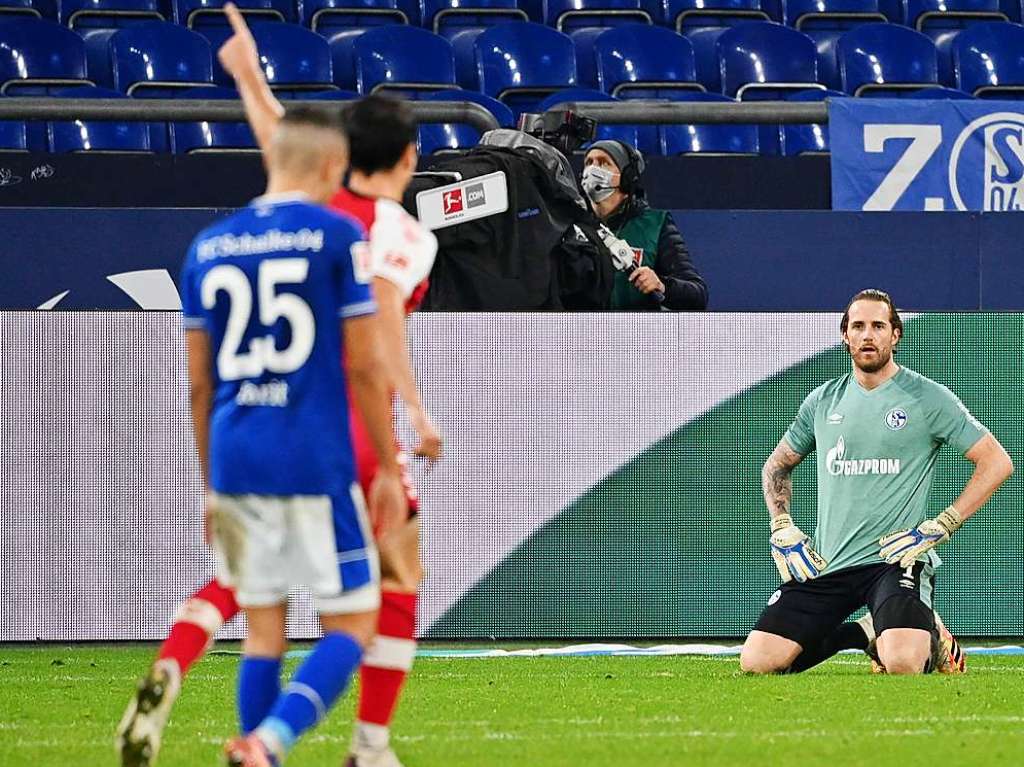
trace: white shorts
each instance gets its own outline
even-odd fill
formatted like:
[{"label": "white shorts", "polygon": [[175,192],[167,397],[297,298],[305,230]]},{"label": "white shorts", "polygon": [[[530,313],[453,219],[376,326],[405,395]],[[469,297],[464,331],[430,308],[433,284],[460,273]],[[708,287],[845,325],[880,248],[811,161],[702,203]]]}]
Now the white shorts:
[{"label": "white shorts", "polygon": [[234,590],[238,604],[243,607],[266,607],[286,602],[290,589],[304,585],[312,594],[316,610],[322,614],[345,614],[376,610],[380,605],[379,562],[361,491],[354,482],[348,495],[323,495],[285,496],[210,494],[211,534],[218,581]]}]

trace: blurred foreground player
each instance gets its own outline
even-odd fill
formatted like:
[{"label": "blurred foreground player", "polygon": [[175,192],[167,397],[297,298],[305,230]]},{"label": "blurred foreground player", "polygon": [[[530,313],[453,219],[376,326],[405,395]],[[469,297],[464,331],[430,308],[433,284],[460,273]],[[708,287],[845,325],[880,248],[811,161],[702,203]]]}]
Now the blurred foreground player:
[{"label": "blurred foreground player", "polygon": [[[934,570],[941,562],[933,548],[944,542],[987,501],[1013,471],[1013,463],[1001,445],[947,388],[897,364],[892,354],[903,338],[903,323],[888,294],[870,289],[854,295],[841,320],[842,339],[851,357],[852,371],[815,389],[803,402],[795,420],[763,467],[763,490],[771,517],[771,552],[784,583],[772,596],[741,651],[741,669],[754,673],[802,672],[848,647],[872,650],[878,665],[891,675],[962,669],[962,660],[933,612]],[[931,519],[927,506],[938,451],[947,443],[976,465],[972,476],[954,503]],[[818,522],[814,543],[791,521],[792,469],[817,448]],[[871,610],[870,619],[845,624],[846,617],[865,605]]]},{"label": "blurred foreground player", "polygon": [[[246,209],[204,230],[193,242],[182,273],[183,320],[186,327],[194,431],[207,488],[207,520],[220,583],[232,588],[248,622],[238,683],[238,707],[242,736],[225,745],[228,764],[240,767],[280,765],[299,737],[324,717],[343,691],[374,634],[380,600],[377,561],[369,524],[387,530],[403,521],[408,509],[391,428],[390,393],[379,348],[375,307],[367,279],[356,260],[363,229],[355,221],[321,207],[339,184],[347,164],[346,140],[340,122],[321,113],[298,112],[279,122],[267,151],[268,189]],[[286,647],[285,622],[289,590],[305,585],[312,593],[324,634],[282,691],[279,666]],[[357,482],[347,420],[350,391],[380,460],[370,495],[370,519]]]},{"label": "blurred foreground player", "polygon": [[[419,397],[409,357],[405,329],[405,312],[413,310],[421,299],[436,250],[436,240],[397,204],[415,167],[415,124],[407,109],[395,101],[371,97],[353,107],[347,118],[352,154],[351,189],[338,191],[331,205],[360,219],[370,235],[366,258],[371,274],[390,381],[403,400],[420,441],[415,454],[434,460],[441,456],[441,440]],[[414,517],[398,530],[378,537],[382,565],[383,591],[378,636],[364,658],[361,673],[359,714],[350,763],[368,767],[400,764],[389,746],[389,725],[407,672],[411,667],[415,651],[415,619],[416,595],[421,578],[418,523]],[[156,732],[154,751],[185,672],[205,651],[217,630],[238,611],[232,591],[213,580],[184,604],[149,676],[143,680],[121,727]],[[256,57],[255,45],[238,11],[231,5],[226,8],[236,34],[220,49],[220,59],[237,84],[261,147],[267,150],[283,110],[268,89]],[[360,417],[352,412],[351,423],[360,481],[366,489],[376,472],[375,454]],[[162,702],[139,716],[139,700],[155,698]],[[410,510],[415,512],[417,498],[405,473]]]}]

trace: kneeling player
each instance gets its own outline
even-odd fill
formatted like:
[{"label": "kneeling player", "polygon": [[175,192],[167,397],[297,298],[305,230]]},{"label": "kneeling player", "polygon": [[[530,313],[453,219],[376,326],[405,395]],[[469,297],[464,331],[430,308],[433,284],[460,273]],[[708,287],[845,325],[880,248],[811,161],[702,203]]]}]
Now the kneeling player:
[{"label": "kneeling player", "polygon": [[[741,651],[741,669],[755,673],[798,672],[809,668],[847,647],[866,648],[877,631],[876,659],[888,673],[910,674],[933,670],[938,634],[932,603],[935,568],[941,563],[933,548],[946,540],[979,509],[1014,470],[1007,452],[948,389],[896,363],[892,355],[903,336],[903,324],[887,293],[871,290],[856,294],[841,319],[841,334],[852,360],[852,372],[818,387],[804,400],[794,422],[763,468],[763,490],[771,516],[771,551],[784,583],[773,595]],[[976,465],[973,475],[954,504],[930,519],[926,506],[938,450],[947,443]],[[817,447],[818,521],[814,544],[789,518],[793,468]],[[848,616],[866,604],[872,622],[843,623]]]}]

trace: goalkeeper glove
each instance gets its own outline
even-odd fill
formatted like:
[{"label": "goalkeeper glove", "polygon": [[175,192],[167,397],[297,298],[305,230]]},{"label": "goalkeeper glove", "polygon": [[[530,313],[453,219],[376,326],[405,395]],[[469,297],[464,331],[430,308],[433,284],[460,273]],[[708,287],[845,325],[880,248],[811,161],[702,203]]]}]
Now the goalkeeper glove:
[{"label": "goalkeeper glove", "polygon": [[923,554],[934,547],[949,540],[950,536],[963,525],[963,520],[955,507],[951,505],[935,518],[922,522],[916,528],[894,532],[882,537],[879,541],[881,547],[880,556],[888,564],[898,564],[902,568],[908,567]]},{"label": "goalkeeper glove", "polygon": [[828,563],[815,551],[810,547],[808,536],[792,523],[791,517],[787,514],[782,514],[772,518],[770,543],[772,557],[784,583],[794,579],[801,583],[819,576]]}]

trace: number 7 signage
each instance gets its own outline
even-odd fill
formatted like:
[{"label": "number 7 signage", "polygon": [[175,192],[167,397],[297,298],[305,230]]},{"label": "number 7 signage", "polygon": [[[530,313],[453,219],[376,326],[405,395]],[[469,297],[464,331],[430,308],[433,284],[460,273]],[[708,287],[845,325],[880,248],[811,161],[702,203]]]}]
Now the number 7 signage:
[{"label": "number 7 signage", "polygon": [[1007,211],[1024,210],[1024,105],[1014,102],[917,101],[874,99],[840,99],[830,101],[833,209],[875,211],[903,210],[930,211],[953,210]]}]

